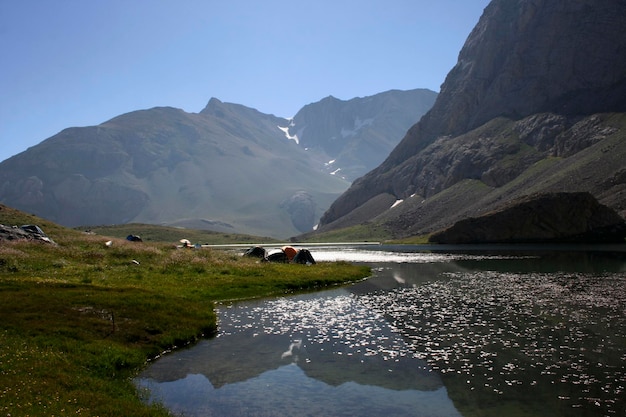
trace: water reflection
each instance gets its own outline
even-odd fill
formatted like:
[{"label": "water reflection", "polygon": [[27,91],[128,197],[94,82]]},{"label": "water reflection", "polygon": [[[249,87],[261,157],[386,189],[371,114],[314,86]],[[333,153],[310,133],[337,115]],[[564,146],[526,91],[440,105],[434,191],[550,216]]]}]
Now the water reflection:
[{"label": "water reflection", "polygon": [[[220,333],[215,339],[203,342],[192,348],[160,359],[141,375],[140,385],[152,389],[154,398],[161,398],[172,410],[189,415],[204,415],[207,410],[230,406],[230,397],[221,405],[224,390],[246,392],[245,401],[252,408],[241,415],[294,415],[297,411],[309,415],[412,415],[429,415],[452,416],[458,415],[448,397],[439,375],[423,361],[415,357],[402,337],[392,331],[382,315],[374,314],[353,295],[342,288],[319,295],[307,295],[229,305],[219,309]],[[179,394],[174,394],[162,383],[169,382],[190,391],[190,384],[196,384],[196,396],[204,392],[206,404],[199,409],[195,401],[183,400],[183,404],[175,405]],[[205,383],[198,386],[198,375],[203,375]],[[234,411],[221,409],[228,416]],[[430,405],[425,412],[423,401]],[[259,389],[264,393],[259,399]]]},{"label": "water reflection", "polygon": [[196,346],[159,359],[141,375],[136,384],[150,390],[150,399],[162,401],[173,412],[188,415],[399,415],[416,416],[503,415],[538,416],[565,415],[624,415],[626,378],[626,281],[623,252],[548,251],[456,250],[443,253],[419,253],[382,247],[372,250],[321,248],[314,253],[317,260],[370,260],[376,276],[358,284],[322,293],[220,306],[220,335]]},{"label": "water reflection", "polygon": [[350,382],[334,387],[307,377],[299,367],[293,364],[267,372],[243,382],[226,386],[216,389],[207,378],[202,375],[190,374],[181,380],[156,384],[150,380],[141,380],[141,385],[149,389],[175,413],[187,416],[367,416],[459,416],[447,398],[445,387],[434,391],[395,391],[385,390],[375,386],[363,386]]}]

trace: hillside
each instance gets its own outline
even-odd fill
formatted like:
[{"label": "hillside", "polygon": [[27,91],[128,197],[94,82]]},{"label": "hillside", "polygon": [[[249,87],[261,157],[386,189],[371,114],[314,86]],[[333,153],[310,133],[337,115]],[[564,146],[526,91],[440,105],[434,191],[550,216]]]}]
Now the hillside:
[{"label": "hillside", "polygon": [[428,233],[448,226],[461,219],[478,215],[525,195],[550,191],[585,191],[626,217],[626,170],[623,163],[626,152],[624,136],[626,104],[626,33],[621,29],[626,17],[626,3],[607,2],[600,5],[586,0],[564,1],[493,0],[489,5],[460,52],[458,63],[450,72],[433,107],[407,134],[381,165],[353,183],[322,217],[319,230],[323,232],[366,223],[375,224],[390,236],[403,237]]},{"label": "hillside", "polygon": [[[357,176],[374,167],[372,152],[382,160],[395,145],[401,136],[431,105],[435,94],[426,90],[416,90],[411,92],[391,91],[364,99],[322,101],[308,105],[293,119],[280,118],[240,105],[212,99],[200,113],[188,113],[179,109],[164,107],[137,111],[118,116],[97,126],[69,128],[31,148],[0,163],[0,202],[66,226],[99,225],[134,223],[160,224],[221,232],[285,238],[311,230],[321,215],[350,184],[344,175],[336,175],[341,165],[329,166],[331,159],[345,164],[345,171]],[[300,120],[307,121],[302,143],[293,139],[288,126],[304,126]],[[339,140],[326,138],[338,129],[352,129],[351,134]],[[355,129],[358,120],[368,120],[367,128]],[[381,141],[388,129],[394,141]],[[332,149],[322,145],[332,139],[337,144]],[[322,114],[333,116],[313,118],[301,115]],[[372,142],[380,142],[375,152],[370,150]]]}]

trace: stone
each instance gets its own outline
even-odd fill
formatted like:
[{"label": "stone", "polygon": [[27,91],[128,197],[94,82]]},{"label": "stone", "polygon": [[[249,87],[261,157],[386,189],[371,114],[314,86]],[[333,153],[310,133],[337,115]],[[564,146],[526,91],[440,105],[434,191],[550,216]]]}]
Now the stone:
[{"label": "stone", "polygon": [[451,244],[488,243],[624,243],[626,236],[626,222],[613,210],[601,204],[589,193],[555,193],[534,195],[512,202],[503,208],[479,217],[473,217],[462,220],[450,227],[431,235],[429,241],[434,243]]},{"label": "stone", "polygon": [[8,226],[0,224],[0,241],[12,241],[27,240],[44,242],[56,245],[54,241],[46,235],[40,227],[35,225],[24,225],[20,227],[16,226]]},{"label": "stone", "polygon": [[289,214],[291,222],[296,229],[303,233],[312,230],[315,220],[316,208],[316,203],[312,195],[305,191],[298,191],[291,196],[290,198],[283,201],[280,206],[283,209]]}]

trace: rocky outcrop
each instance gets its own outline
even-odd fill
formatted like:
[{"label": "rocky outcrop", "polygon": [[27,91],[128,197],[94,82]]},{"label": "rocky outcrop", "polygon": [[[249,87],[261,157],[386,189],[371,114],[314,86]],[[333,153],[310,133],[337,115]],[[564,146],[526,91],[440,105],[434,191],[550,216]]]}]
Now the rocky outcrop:
[{"label": "rocky outcrop", "polygon": [[286,200],[281,203],[281,208],[285,210],[289,215],[292,223],[296,229],[303,233],[312,230],[316,220],[315,216],[317,207],[314,198],[308,193],[304,191],[299,191]]},{"label": "rocky outcrop", "polygon": [[0,242],[5,241],[18,241],[22,240],[43,242],[57,245],[54,241],[46,235],[44,231],[38,225],[24,225],[20,227],[16,226],[7,226],[0,224]]},{"label": "rocky outcrop", "polygon": [[626,222],[613,210],[601,204],[589,193],[554,193],[532,196],[516,201],[501,209],[476,218],[465,219],[442,231],[434,233],[429,240],[434,243],[456,244],[475,243],[549,243],[553,242],[598,243],[623,243],[626,236]]},{"label": "rocky outcrop", "polygon": [[[537,162],[551,158],[569,158],[607,138],[616,131],[593,114],[626,111],[626,31],[621,29],[626,18],[626,1],[596,3],[591,0],[492,0],[460,52],[458,62],[448,75],[433,107],[407,134],[381,165],[358,180],[329,208],[320,221],[320,231],[328,230],[334,224],[347,224],[340,221],[378,195],[392,194],[398,200],[419,196],[427,201],[465,180],[481,180],[489,187],[500,188],[511,183]],[[571,191],[589,191],[599,196],[598,182],[606,178],[588,178]],[[505,133],[496,124],[509,124]],[[381,213],[373,213],[368,220],[372,220]],[[490,131],[498,130],[498,136],[490,135]]]}]

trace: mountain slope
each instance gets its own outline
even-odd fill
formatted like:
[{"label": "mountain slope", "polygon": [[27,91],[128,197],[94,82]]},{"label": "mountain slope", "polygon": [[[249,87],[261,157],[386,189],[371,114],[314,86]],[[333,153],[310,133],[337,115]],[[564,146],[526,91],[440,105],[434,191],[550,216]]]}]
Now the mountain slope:
[{"label": "mountain slope", "polygon": [[291,221],[289,213],[278,206],[298,192],[307,192],[318,207],[325,207],[348,185],[345,181],[328,175],[312,164],[305,150],[286,140],[277,126],[286,120],[212,100],[201,114],[190,114],[174,108],[158,108],[126,114],[94,127],[68,129],[2,164],[0,178],[2,201],[14,207],[31,212],[69,226],[134,222],[155,223],[171,223],[186,221],[188,225],[204,225],[213,230],[237,232],[244,230],[261,235],[286,236],[297,232]]},{"label": "mountain slope", "polygon": [[406,91],[392,90],[372,96],[344,101],[330,96],[320,101],[303,107],[288,124],[286,133],[320,160],[325,163],[328,171],[352,181],[378,166],[396,145],[409,128],[421,118],[432,106],[437,96],[435,92],[424,89],[415,89]]},{"label": "mountain slope", "polygon": [[[423,233],[448,225],[461,218],[475,215],[529,192],[549,189],[590,192],[625,216],[624,171],[623,118],[609,113],[626,111],[626,32],[622,29],[626,16],[626,1],[596,3],[588,0],[494,0],[489,5],[461,51],[457,65],[451,70],[432,109],[414,126],[380,166],[355,182],[322,216],[320,230],[330,230],[369,221],[382,222],[395,237]],[[389,209],[399,199],[405,202]],[[547,166],[552,166],[552,170],[539,170]]]},{"label": "mountain slope", "polygon": [[[268,115],[244,106],[212,99],[200,113],[188,113],[178,109],[165,107],[136,111],[119,116],[97,126],[67,129],[20,154],[0,163],[0,202],[68,226],[119,224],[133,222],[170,225],[232,233],[238,233],[285,238],[311,230],[321,215],[350,184],[341,175],[330,175],[326,161],[348,151],[363,174],[371,162],[359,160],[361,143],[381,141],[379,153],[387,154],[399,140],[383,142],[385,129],[405,131],[422,114],[407,115],[424,106],[422,96],[432,97],[435,93],[424,90],[417,93],[393,91],[373,97],[339,103],[351,108],[349,117],[370,117],[378,127],[375,135],[355,135],[357,140],[342,141],[331,151],[313,151],[289,138],[288,126],[293,120]],[[306,107],[328,113],[328,118],[308,121],[308,131],[328,132],[338,125],[333,119],[345,115],[345,111],[335,112],[322,101]],[[302,135],[309,147],[317,147],[324,137],[307,134]]]}]

